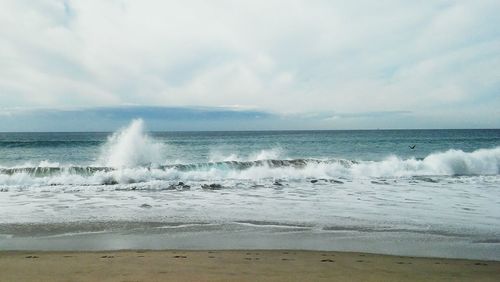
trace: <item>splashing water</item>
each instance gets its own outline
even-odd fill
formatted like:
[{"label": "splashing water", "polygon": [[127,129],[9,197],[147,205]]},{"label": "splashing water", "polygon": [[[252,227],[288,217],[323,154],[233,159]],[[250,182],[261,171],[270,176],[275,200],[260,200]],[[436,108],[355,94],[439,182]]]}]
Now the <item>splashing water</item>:
[{"label": "splashing water", "polygon": [[127,168],[147,165],[152,166],[161,164],[164,148],[163,144],[157,142],[145,133],[144,128],[144,124],[142,119],[136,119],[131,122],[129,126],[120,130],[109,137],[107,142],[103,148],[99,160],[99,164],[104,166],[116,168]]},{"label": "splashing water", "polygon": [[239,162],[252,161],[271,160],[275,160],[280,159],[284,157],[283,149],[279,148],[274,148],[272,149],[266,149],[251,153],[247,156],[243,156],[236,153],[225,154],[218,151],[214,151],[210,152],[209,162],[235,162],[233,161]]}]

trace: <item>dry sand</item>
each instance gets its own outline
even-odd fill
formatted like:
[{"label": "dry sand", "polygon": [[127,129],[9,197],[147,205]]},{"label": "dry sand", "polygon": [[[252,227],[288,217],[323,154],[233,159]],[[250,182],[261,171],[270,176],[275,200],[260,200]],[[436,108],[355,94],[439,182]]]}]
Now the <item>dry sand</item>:
[{"label": "dry sand", "polygon": [[86,252],[18,252],[4,251],[0,253],[0,281],[500,281],[500,261],[484,261],[428,258],[403,257],[372,254],[314,251],[287,251],[281,250],[271,251],[252,250],[248,251],[118,251]]}]

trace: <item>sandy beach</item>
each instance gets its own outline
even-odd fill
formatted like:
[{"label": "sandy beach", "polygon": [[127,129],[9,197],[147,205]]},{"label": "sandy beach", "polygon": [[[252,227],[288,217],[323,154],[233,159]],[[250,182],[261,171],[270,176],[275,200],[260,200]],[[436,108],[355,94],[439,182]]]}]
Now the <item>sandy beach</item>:
[{"label": "sandy beach", "polygon": [[24,252],[8,251],[0,252],[0,281],[497,281],[500,274],[500,262],[471,260],[431,258],[405,257],[361,253],[283,250],[193,251],[153,251],[129,250],[128,251],[72,252]]}]

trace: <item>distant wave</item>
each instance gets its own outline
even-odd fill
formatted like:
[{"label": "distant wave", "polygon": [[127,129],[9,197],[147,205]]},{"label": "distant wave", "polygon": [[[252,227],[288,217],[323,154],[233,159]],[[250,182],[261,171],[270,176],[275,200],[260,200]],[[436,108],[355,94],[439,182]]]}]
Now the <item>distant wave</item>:
[{"label": "distant wave", "polygon": [[35,141],[0,141],[0,148],[32,148],[55,147],[72,147],[76,146],[83,147],[91,147],[100,145],[103,143],[100,141],[77,141],[53,140],[47,141],[37,140]]}]

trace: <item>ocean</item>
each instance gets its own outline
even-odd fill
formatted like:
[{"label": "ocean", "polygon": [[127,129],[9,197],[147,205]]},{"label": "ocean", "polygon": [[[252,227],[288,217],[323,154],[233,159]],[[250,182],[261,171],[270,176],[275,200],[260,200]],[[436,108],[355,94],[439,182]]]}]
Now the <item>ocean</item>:
[{"label": "ocean", "polygon": [[130,125],[116,132],[40,133],[0,133],[0,250],[83,250],[140,248],[149,249],[173,248],[202,249],[306,249],[360,251],[407,255],[489,259],[500,260],[500,130],[368,130],[336,131],[248,131],[216,132],[148,132],[143,120],[134,120]]}]

